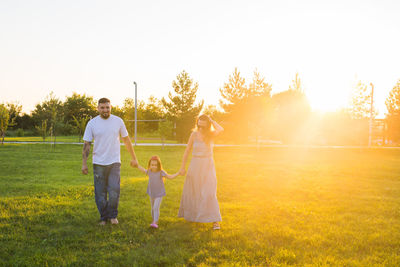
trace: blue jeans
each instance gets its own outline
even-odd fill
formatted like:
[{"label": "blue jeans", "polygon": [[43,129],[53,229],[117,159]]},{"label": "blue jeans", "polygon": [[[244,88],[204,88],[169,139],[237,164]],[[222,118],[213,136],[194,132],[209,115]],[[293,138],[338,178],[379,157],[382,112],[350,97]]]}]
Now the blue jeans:
[{"label": "blue jeans", "polygon": [[[100,214],[100,220],[104,221],[108,219],[116,218],[118,214],[118,207],[120,191],[120,163],[114,163],[110,165],[101,165],[93,164],[94,182],[95,196],[95,200],[98,210]],[[108,194],[108,201],[107,198],[107,192]]]}]

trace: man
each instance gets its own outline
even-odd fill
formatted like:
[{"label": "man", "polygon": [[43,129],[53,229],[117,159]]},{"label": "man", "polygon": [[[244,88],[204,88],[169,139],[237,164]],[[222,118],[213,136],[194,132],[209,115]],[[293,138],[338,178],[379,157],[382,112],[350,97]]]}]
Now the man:
[{"label": "man", "polygon": [[118,224],[117,216],[118,214],[118,206],[120,191],[120,168],[121,164],[120,155],[120,135],[132,159],[130,163],[131,167],[137,167],[137,159],[130,139],[123,120],[115,115],[111,115],[111,107],[110,100],[106,98],[101,98],[98,102],[98,108],[99,115],[89,121],[86,127],[83,139],[84,140],[82,170],[82,174],[88,174],[87,160],[90,153],[91,142],[94,140],[93,156],[93,165],[95,196],[95,200],[100,216],[100,225],[105,225],[109,218],[111,224]]}]

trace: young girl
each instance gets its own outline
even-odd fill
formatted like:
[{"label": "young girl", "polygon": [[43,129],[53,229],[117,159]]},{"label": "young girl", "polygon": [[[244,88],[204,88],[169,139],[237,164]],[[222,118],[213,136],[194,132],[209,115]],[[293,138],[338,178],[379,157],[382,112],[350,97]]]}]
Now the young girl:
[{"label": "young girl", "polygon": [[158,228],[158,223],[160,211],[160,206],[162,199],[162,197],[166,195],[163,177],[170,178],[168,179],[173,179],[179,175],[178,173],[171,175],[167,174],[162,168],[161,161],[158,156],[154,156],[149,159],[148,165],[148,170],[139,165],[138,169],[147,175],[148,175],[149,179],[147,190],[147,194],[150,196],[151,206],[151,212],[153,220],[150,226],[154,228]]}]

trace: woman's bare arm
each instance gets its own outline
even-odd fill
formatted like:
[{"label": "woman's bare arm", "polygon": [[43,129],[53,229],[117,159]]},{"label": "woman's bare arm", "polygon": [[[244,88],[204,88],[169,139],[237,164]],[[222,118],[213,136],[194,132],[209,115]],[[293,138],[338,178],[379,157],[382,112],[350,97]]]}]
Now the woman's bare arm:
[{"label": "woman's bare arm", "polygon": [[187,146],[184,153],[182,161],[181,168],[179,172],[180,175],[185,175],[186,171],[185,169],[187,160],[190,152],[192,148],[195,136],[195,132],[192,132],[192,133],[188,141]]},{"label": "woman's bare arm", "polygon": [[224,128],[221,126],[215,121],[210,118],[210,120],[215,130],[215,135],[217,135],[224,131]]},{"label": "woman's bare arm", "polygon": [[169,179],[173,179],[177,177],[178,175],[179,177],[179,172],[176,173],[171,175],[172,174],[166,174],[165,177]]}]

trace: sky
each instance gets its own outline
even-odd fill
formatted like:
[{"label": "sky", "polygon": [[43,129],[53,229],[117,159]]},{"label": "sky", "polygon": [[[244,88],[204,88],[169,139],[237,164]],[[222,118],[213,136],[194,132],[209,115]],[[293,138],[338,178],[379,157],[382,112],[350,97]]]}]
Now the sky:
[{"label": "sky", "polygon": [[74,92],[90,95],[97,99],[108,96],[114,105],[122,105],[124,98],[134,97],[133,80],[138,84],[138,99],[146,101],[151,94],[158,98],[167,96],[177,75],[184,69],[199,84],[198,101],[203,98],[206,104],[218,105],[220,97],[219,90],[237,67],[249,84],[256,69],[271,84],[273,94],[287,89],[298,72],[313,110],[330,111],[346,106],[355,83],[359,80],[366,84],[374,83],[375,89],[375,103],[381,117],[386,111],[384,103],[389,92],[400,78],[400,15],[400,1],[376,0],[371,1],[341,0],[332,1],[252,0],[237,1],[233,0],[195,1],[190,0],[146,1],[38,0],[32,1],[0,0],[0,102],[16,102],[22,105],[24,111],[28,113],[52,91],[62,100]]}]

